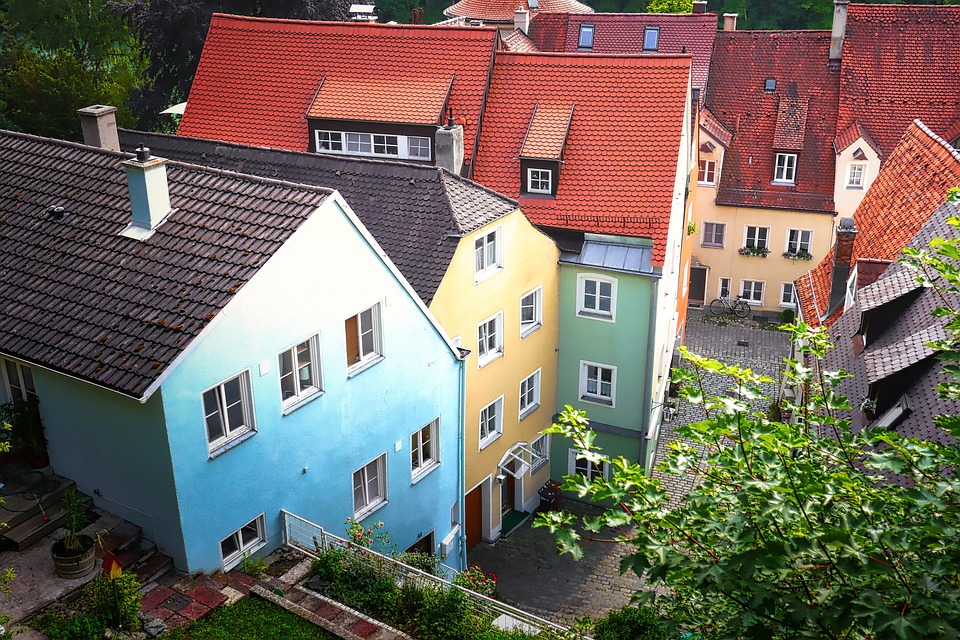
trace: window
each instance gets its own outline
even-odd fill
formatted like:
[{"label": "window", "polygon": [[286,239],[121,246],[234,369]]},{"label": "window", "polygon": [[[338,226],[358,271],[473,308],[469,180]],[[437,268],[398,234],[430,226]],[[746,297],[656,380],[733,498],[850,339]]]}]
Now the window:
[{"label": "window", "polygon": [[408,155],[412,158],[417,158],[429,160],[431,156],[430,147],[430,138],[424,137],[408,137]]},{"label": "window", "polygon": [[380,311],[380,304],[379,303],[345,320],[346,350],[348,369],[348,374],[361,369],[379,360],[382,352],[381,340]]},{"label": "window", "polygon": [[716,183],[716,160],[699,160],[698,184],[713,185]]},{"label": "window", "polygon": [[549,460],[550,438],[550,434],[541,434],[538,438],[531,443],[531,450],[534,454],[531,460],[530,475],[533,476],[539,469],[548,464]]},{"label": "window", "polygon": [[503,315],[502,311],[484,321],[478,325],[478,366],[481,367],[494,359],[500,357],[503,353],[503,333],[502,329],[503,321]]},{"label": "window", "polygon": [[644,28],[643,53],[655,53],[658,51],[659,37],[660,32],[659,27],[648,27],[650,26]]},{"label": "window", "polygon": [[500,241],[501,227],[497,227],[496,229],[482,235],[475,240],[475,275],[479,281],[481,275],[485,276],[490,274],[502,267],[502,260],[500,248]]},{"label": "window", "polygon": [[725,223],[705,222],[703,228],[702,246],[707,247],[715,247],[722,248],[724,245],[725,231]]},{"label": "window", "polygon": [[812,230],[788,229],[786,252],[793,254],[805,253],[807,254],[811,253],[812,237]]},{"label": "window", "polygon": [[578,474],[584,476],[591,481],[601,476],[605,477],[609,476],[609,463],[605,461],[599,464],[594,463],[580,457],[580,452],[575,449],[568,449],[568,474]]},{"label": "window", "polygon": [[224,571],[229,570],[242,562],[244,555],[248,554],[265,545],[266,538],[265,533],[265,523],[263,513],[259,516],[225,538],[220,542],[222,562]]},{"label": "window", "polygon": [[342,133],[338,132],[324,131],[317,130],[316,133],[316,146],[318,151],[343,151]]},{"label": "window", "polygon": [[592,276],[579,275],[578,280],[578,314],[612,321],[615,317],[616,297],[616,290],[617,280]]},{"label": "window", "polygon": [[769,249],[768,244],[769,228],[753,226],[746,226],[745,231],[745,246],[750,248],[765,249]]},{"label": "window", "polygon": [[502,432],[502,417],[503,395],[492,403],[483,408],[480,412],[479,428],[480,446],[481,449],[500,436]]},{"label": "window", "polygon": [[532,193],[552,194],[552,170],[548,169],[528,168],[527,192]]},{"label": "window", "polygon": [[776,160],[774,182],[791,184],[795,183],[796,168],[797,154],[776,153]]},{"label": "window", "polygon": [[580,48],[590,49],[593,47],[594,35],[594,25],[581,24],[579,31],[578,46]]},{"label": "window", "polygon": [[542,288],[538,288],[533,291],[523,296],[520,302],[520,320],[521,338],[525,337],[529,334],[542,326]]},{"label": "window", "polygon": [[772,92],[776,90],[776,84],[777,82],[775,78],[766,78],[764,82],[764,91],[768,92]]},{"label": "window", "polygon": [[245,433],[255,431],[254,416],[249,376],[249,372],[244,372],[204,392],[202,396],[209,448],[211,452]]},{"label": "window", "polygon": [[390,155],[395,156],[399,155],[399,146],[397,136],[379,135],[373,135],[373,153],[376,155]]},{"label": "window", "polygon": [[731,279],[728,277],[719,277],[718,297],[725,298],[729,298],[731,289]]},{"label": "window", "polygon": [[750,305],[762,305],[763,301],[763,290],[764,284],[762,281],[742,280],[741,283],[741,297],[745,299]]},{"label": "window", "polygon": [[290,406],[322,390],[320,363],[318,352],[318,337],[314,336],[278,354],[279,366],[281,398],[284,407]]},{"label": "window", "polygon": [[354,132],[315,130],[316,150],[320,152],[330,152],[361,155],[369,155],[429,160],[431,156],[431,138],[422,136],[408,136]]},{"label": "window", "polygon": [[354,516],[359,517],[372,511],[379,505],[386,501],[386,455],[385,453],[353,473],[353,494]]},{"label": "window", "polygon": [[37,396],[32,371],[28,366],[9,360],[4,359],[4,367],[7,379],[9,395],[9,399],[14,402],[23,402],[27,400],[37,400]]},{"label": "window", "polygon": [[780,307],[785,307],[792,308],[796,306],[796,297],[793,283],[787,282],[782,283],[780,303]]},{"label": "window", "polygon": [[862,189],[864,186],[864,182],[866,170],[866,163],[860,162],[851,162],[848,166],[846,185],[846,188],[851,189]]},{"label": "window", "polygon": [[352,133],[346,133],[347,152],[367,154],[372,153],[372,144],[370,134]]},{"label": "window", "polygon": [[416,478],[439,465],[439,441],[438,437],[439,417],[411,435],[411,475]]},{"label": "window", "polygon": [[519,415],[520,421],[540,406],[540,382],[541,370],[539,369],[520,382]]},{"label": "window", "polygon": [[616,368],[611,366],[581,361],[580,388],[580,395],[582,400],[613,406],[615,398]]}]

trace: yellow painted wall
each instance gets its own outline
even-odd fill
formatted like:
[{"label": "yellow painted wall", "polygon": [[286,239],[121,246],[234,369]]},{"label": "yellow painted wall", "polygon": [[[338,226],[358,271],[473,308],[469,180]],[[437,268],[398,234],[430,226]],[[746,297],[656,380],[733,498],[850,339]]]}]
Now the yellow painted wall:
[{"label": "yellow painted wall", "polygon": [[[519,209],[463,238],[430,308],[451,338],[460,338],[462,347],[471,351],[466,361],[465,456],[465,489],[467,493],[485,481],[490,494],[490,503],[485,505],[483,538],[492,539],[498,535],[500,526],[500,489],[506,486],[497,484],[498,463],[505,452],[518,442],[532,442],[551,422],[556,399],[558,321],[558,249],[553,241],[534,227]],[[502,226],[501,240],[503,251],[502,269],[476,283],[474,272],[474,242],[497,227]],[[478,324],[503,310],[504,346],[503,355],[479,368],[477,355]],[[501,436],[480,450],[479,439],[479,417],[481,409],[503,395],[503,428]],[[542,287],[542,326],[521,339],[520,322],[520,299],[538,287]],[[518,421],[520,382],[540,368],[540,407]],[[534,507],[539,501],[537,491],[549,477],[549,465],[544,465],[535,475],[524,474],[518,490],[520,501]]]}]

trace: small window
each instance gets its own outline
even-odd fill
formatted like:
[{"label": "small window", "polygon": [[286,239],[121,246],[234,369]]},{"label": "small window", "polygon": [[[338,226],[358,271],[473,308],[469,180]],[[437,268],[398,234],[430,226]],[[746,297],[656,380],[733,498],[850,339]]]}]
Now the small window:
[{"label": "small window", "polygon": [[431,139],[426,137],[408,137],[408,153],[411,158],[415,158],[429,160],[431,156],[430,147]]},{"label": "small window", "polygon": [[745,246],[752,249],[769,249],[768,243],[769,233],[769,228],[765,227],[751,226],[746,226],[745,237]]},{"label": "small window", "polygon": [[290,406],[322,390],[322,382],[318,349],[318,337],[314,336],[280,353],[278,357],[279,364],[281,399],[284,407]]},{"label": "small window", "polygon": [[764,91],[768,92],[772,92],[776,90],[776,86],[777,82],[775,78],[766,78],[764,82]]},{"label": "small window", "polygon": [[339,152],[343,151],[343,144],[342,133],[338,132],[324,131],[316,131],[316,145],[318,151],[335,151]]},{"label": "small window", "polygon": [[380,305],[379,303],[345,320],[346,350],[348,374],[358,371],[379,360],[382,354],[380,316]]},{"label": "small window", "polygon": [[580,388],[580,394],[581,400],[610,406],[614,406],[616,381],[616,367],[589,362],[581,361]]},{"label": "small window", "polygon": [[411,473],[413,478],[420,477],[440,464],[438,431],[439,427],[439,417],[411,435]]},{"label": "small window", "polygon": [[582,24],[579,29],[578,48],[585,49],[592,49],[594,40],[594,25]]},{"label": "small window", "polygon": [[731,290],[731,279],[728,277],[720,277],[719,280],[718,293],[718,297],[723,298],[729,298]]},{"label": "small window", "polygon": [[776,153],[776,160],[774,182],[780,183],[795,184],[797,154]]},{"label": "small window", "polygon": [[655,53],[658,51],[660,30],[659,27],[651,27],[649,26],[644,28],[643,53]]},{"label": "small window", "polygon": [[211,452],[246,433],[255,431],[254,417],[249,372],[244,372],[204,392],[202,397],[209,449]]},{"label": "small window", "polygon": [[615,318],[617,281],[613,279],[581,275],[578,278],[578,315],[613,321]]},{"label": "small window", "polygon": [[542,288],[538,288],[521,297],[520,306],[520,320],[521,338],[525,337],[542,326]]},{"label": "small window", "polygon": [[262,514],[222,540],[220,546],[223,570],[228,571],[242,562],[244,556],[265,545],[266,540],[264,515]]},{"label": "small window", "polygon": [[529,474],[532,476],[540,469],[549,463],[550,439],[550,434],[542,434],[532,442],[530,447],[533,454]]},{"label": "small window", "polygon": [[480,448],[483,448],[499,437],[502,432],[502,422],[503,396],[485,407],[480,411],[479,422],[479,430]]},{"label": "small window", "polygon": [[378,506],[386,501],[386,455],[385,453],[353,473],[353,495],[354,517],[360,517],[371,512]]},{"label": "small window", "polygon": [[482,322],[478,326],[478,367],[483,367],[491,361],[503,355],[503,312],[502,311]]},{"label": "small window", "polygon": [[721,248],[724,246],[725,232],[725,223],[705,222],[703,225],[703,231],[702,246],[707,247],[712,247]]},{"label": "small window", "polygon": [[9,399],[14,402],[24,402],[28,400],[38,400],[31,368],[25,365],[9,360],[4,359],[4,368],[7,380],[8,394]]},{"label": "small window", "polygon": [[475,276],[478,281],[481,279],[499,270],[502,266],[502,258],[500,246],[501,242],[501,226],[478,237],[475,241]]},{"label": "small window", "polygon": [[399,146],[397,136],[383,135],[373,135],[373,153],[377,155],[388,155],[395,156],[399,155]]},{"label": "small window", "polygon": [[763,292],[764,284],[762,281],[742,280],[741,283],[741,291],[740,295],[751,305],[763,305]]},{"label": "small window", "polygon": [[605,461],[598,465],[585,459],[580,457],[580,452],[575,449],[568,449],[568,475],[576,474],[584,476],[591,481],[601,476],[605,477],[609,477],[609,463]]},{"label": "small window", "polygon": [[540,406],[540,379],[541,371],[539,369],[520,382],[519,415],[519,419],[521,420],[534,411]]},{"label": "small window", "polygon": [[528,173],[527,190],[529,193],[552,194],[552,170],[548,169],[529,168]]},{"label": "small window", "polygon": [[699,162],[698,183],[705,185],[715,185],[716,181],[716,160],[700,160]]},{"label": "small window", "polygon": [[357,133],[346,133],[347,149],[348,152],[370,154],[372,151],[372,143],[370,134]]},{"label": "small window", "polygon": [[788,229],[786,252],[794,255],[807,254],[811,254],[812,238],[812,230],[792,229]]},{"label": "small window", "polygon": [[781,307],[790,308],[796,308],[796,300],[794,284],[790,282],[782,283],[780,305]]},{"label": "small window", "polygon": [[864,185],[867,164],[863,162],[853,162],[848,165],[846,188],[851,189],[863,189]]}]

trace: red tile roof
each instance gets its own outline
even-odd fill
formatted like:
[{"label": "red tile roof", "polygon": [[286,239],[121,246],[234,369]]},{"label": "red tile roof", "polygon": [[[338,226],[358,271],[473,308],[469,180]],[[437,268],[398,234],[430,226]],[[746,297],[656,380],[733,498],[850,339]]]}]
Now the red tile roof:
[{"label": "red tile roof", "polygon": [[774,134],[773,145],[774,149],[803,151],[809,99],[805,97],[796,97],[782,96],[779,101],[776,125]]},{"label": "red tile roof", "polygon": [[838,115],[838,131],[858,122],[865,126],[885,155],[889,154],[912,121],[918,118],[941,137],[960,114],[960,58],[957,54],[957,44],[960,40],[960,10],[959,6],[850,4],[841,63],[841,90]]},{"label": "red tile roof", "polygon": [[[836,132],[836,110],[839,74],[826,65],[831,35],[827,31],[739,32],[718,32],[705,97],[705,106],[735,135],[725,157],[717,192],[717,203],[723,205],[760,207],[833,213],[834,209],[834,155],[832,143]],[[787,149],[802,148],[798,156],[795,185],[773,185],[776,145],[786,142],[782,132],[779,136],[777,125],[785,103],[807,102],[805,122],[795,118],[790,138],[799,138],[802,125],[802,142],[791,142]],[[767,92],[763,89],[768,78],[776,79],[776,90]],[[819,58],[823,64],[811,63]]]},{"label": "red tile roof", "polygon": [[[859,261],[893,261],[944,201],[947,188],[960,185],[960,152],[954,150],[921,123],[916,120],[907,130],[897,147],[892,152],[854,214],[857,231],[853,251],[853,259]],[[819,324],[828,310],[834,251],[832,250],[813,270],[796,281],[797,293],[805,321],[815,326]],[[868,267],[872,274],[876,267]]]},{"label": "red tile roof", "polygon": [[717,17],[715,13],[695,14],[573,13],[562,17],[542,11],[531,20],[529,36],[542,51],[577,52],[581,23],[594,25],[593,53],[643,54],[644,29],[648,26],[660,27],[658,53],[665,54],[689,53],[693,57],[692,87],[703,88],[707,80],[711,54],[717,30]]},{"label": "red tile roof", "polygon": [[330,119],[433,125],[441,124],[444,108],[454,81],[453,76],[446,78],[389,78],[373,83],[363,78],[338,78],[324,79],[308,112],[308,117]]},{"label": "red tile roof", "polygon": [[700,127],[727,149],[731,143],[733,135],[731,131],[724,126],[712,113],[709,109],[703,108],[700,112]]},{"label": "red tile roof", "polygon": [[519,157],[556,160],[561,160],[571,120],[574,114],[574,105],[561,105],[557,107],[543,106],[536,104],[534,108],[534,112],[521,149]]},{"label": "red tile roof", "polygon": [[[577,54],[500,53],[495,62],[473,178],[480,183],[518,200],[530,220],[542,226],[653,238],[655,265],[662,266],[677,171],[689,79],[690,56],[616,56]],[[520,197],[520,153],[535,107],[562,109],[575,105],[557,185],[556,198]]]},{"label": "red tile roof", "polygon": [[[403,92],[396,102],[415,105],[418,83],[449,83],[454,76],[449,102],[458,123],[464,124],[465,157],[471,158],[485,89],[497,37],[496,28],[338,23],[254,18],[214,14],[178,134],[218,139],[238,143],[303,151],[308,149],[307,113],[323,80],[341,88],[360,80],[371,86],[386,86]],[[366,113],[374,105],[366,103]]]},{"label": "red tile roof", "polygon": [[858,121],[850,125],[845,129],[838,132],[834,142],[834,148],[836,153],[841,153],[861,138],[882,158],[882,151],[863,126]]},{"label": "red tile roof", "polygon": [[[514,23],[514,13],[520,8],[530,11],[529,0],[461,0],[443,11],[444,15],[450,17],[462,17],[473,20],[496,23]],[[573,12],[586,13],[593,12],[592,8],[575,0],[539,0],[537,10],[533,12],[534,16],[538,12],[550,12],[569,13]]]},{"label": "red tile roof", "polygon": [[510,51],[533,52],[539,51],[538,47],[523,31],[516,29],[506,36],[502,36],[501,40],[505,50]]}]

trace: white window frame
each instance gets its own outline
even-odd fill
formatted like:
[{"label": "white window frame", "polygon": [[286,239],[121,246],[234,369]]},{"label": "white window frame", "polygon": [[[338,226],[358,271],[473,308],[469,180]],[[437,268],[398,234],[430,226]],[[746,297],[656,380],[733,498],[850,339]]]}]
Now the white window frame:
[{"label": "white window frame", "polygon": [[522,420],[539,408],[540,404],[541,369],[539,368],[522,380],[519,387],[518,420]]},{"label": "white window frame", "polygon": [[[753,225],[745,225],[744,232],[744,247],[755,247],[769,250],[770,232],[771,228]],[[762,235],[762,245],[760,241]],[[759,233],[762,229],[763,233]]]},{"label": "white window frame", "polygon": [[343,133],[338,131],[316,130],[315,135],[316,148],[318,152],[328,152],[343,153],[344,149],[343,137]]},{"label": "white window frame", "polygon": [[[245,557],[255,552],[266,545],[267,540],[264,513],[261,514],[220,541],[220,552],[223,570],[228,571],[239,565]],[[232,538],[237,550],[225,556],[223,545]],[[244,530],[255,529],[255,536],[244,541]]]},{"label": "white window frame", "polygon": [[10,401],[17,402],[23,402],[31,399],[36,400],[38,396],[35,385],[35,381],[31,367],[11,359],[3,359],[4,365],[4,380],[6,384],[7,397]]},{"label": "white window frame", "polygon": [[430,160],[432,156],[432,138],[425,136],[410,136],[380,133],[325,130],[314,131],[316,152],[358,156],[367,156],[399,159]]},{"label": "white window frame", "polygon": [[541,469],[549,464],[550,458],[550,434],[542,434],[530,443],[530,447],[531,451],[538,455],[531,456],[531,461],[529,473],[531,477]]},{"label": "white window frame", "polygon": [[[806,229],[799,229],[791,228],[787,230],[785,252],[793,254],[797,254],[801,251],[812,254],[812,239],[813,231]],[[796,238],[792,237],[796,234]]]},{"label": "white window frame", "polygon": [[501,310],[477,325],[477,353],[478,369],[483,367],[494,360],[503,356],[504,350],[503,311]]},{"label": "white window frame", "polygon": [[[354,375],[383,359],[382,332],[382,324],[381,303],[377,302],[373,305],[364,309],[345,320],[344,325],[354,319],[357,327],[357,351],[359,358],[356,362],[349,362],[349,350],[347,354],[348,358],[347,365],[347,377]],[[366,328],[363,323],[363,314],[371,312],[371,325]],[[371,348],[366,351],[364,347],[364,336],[371,335]],[[345,338],[347,338],[345,327]]]},{"label": "white window frame", "polygon": [[431,141],[430,137],[416,136],[406,137],[407,149],[407,156],[412,159],[430,160],[432,156]]},{"label": "white window frame", "polygon": [[[795,287],[793,282],[781,282],[780,302],[779,306],[783,308],[796,308],[797,304],[796,292]],[[789,290],[789,301],[786,297]]]},{"label": "white window frame", "polygon": [[[579,396],[582,401],[614,408],[616,400],[617,366],[607,364],[581,360],[580,364],[579,385]],[[610,371],[610,395],[603,394],[603,371]],[[591,380],[594,380],[596,391],[590,391]],[[595,379],[590,378],[591,369],[595,370],[596,375]]]},{"label": "white window frame", "polygon": [[[726,234],[726,223],[720,222],[704,221],[701,243],[701,247],[714,248],[723,248],[725,244]],[[717,230],[719,229],[720,233],[720,241],[716,243]],[[710,232],[712,229],[712,235]]]},{"label": "white window frame", "polygon": [[[578,275],[577,290],[577,315],[593,319],[610,322],[615,322],[616,318],[617,296],[617,279],[598,274],[582,273]],[[610,311],[600,310],[602,300],[601,289],[602,284],[610,284]],[[587,305],[587,282],[596,282],[596,293],[592,295],[596,298],[595,307]]]},{"label": "white window frame", "polygon": [[[583,49],[592,49],[594,45],[595,31],[595,25],[591,24],[581,24],[579,28],[578,39],[578,48]],[[585,45],[585,40],[590,41]],[[589,36],[586,39],[585,36]]]},{"label": "white window frame", "polygon": [[[227,445],[241,438],[247,434],[257,433],[250,374],[249,368],[203,391],[201,395],[201,411],[204,418],[204,427],[208,444],[208,449],[211,455],[221,450]],[[226,386],[235,380],[239,382],[240,397],[239,401],[242,413],[242,424],[231,427],[225,417],[229,415],[229,409],[236,405],[236,401],[227,405]],[[222,435],[211,439],[209,420],[215,415],[219,415],[220,428]],[[209,393],[213,394],[212,398],[216,403],[216,411],[208,413],[207,405]]]},{"label": "white window frame", "polygon": [[502,225],[476,236],[474,240],[474,266],[475,282],[479,282],[500,271],[503,267],[503,240]]},{"label": "white window frame", "polygon": [[[657,53],[659,49],[660,28],[656,26],[646,26],[644,30],[642,48],[642,53]],[[652,36],[653,41],[652,46],[648,46],[648,39]]]},{"label": "white window frame", "polygon": [[[867,174],[868,163],[857,161],[848,163],[845,182],[845,189],[863,189],[865,185]],[[858,171],[859,175],[855,175]]]},{"label": "white window frame", "polygon": [[[542,326],[542,287],[538,287],[520,298],[520,335],[522,339],[538,329]],[[524,318],[526,310],[531,318],[525,322]]]},{"label": "white window frame", "polygon": [[545,168],[535,168],[531,167],[527,169],[527,192],[538,194],[552,194],[552,186],[553,182],[552,177],[553,170]]},{"label": "white window frame", "polygon": [[[592,480],[594,477],[586,476],[586,472],[589,468],[590,463],[585,460],[579,458],[580,451],[571,447],[568,451],[568,475],[572,475],[576,474],[585,476]],[[609,462],[604,460],[598,469],[595,465],[594,469],[605,478],[609,478],[610,474],[610,466]]]},{"label": "white window frame", "polygon": [[732,289],[731,284],[732,286],[731,277],[720,277],[718,283],[718,297],[723,298],[730,298]]},{"label": "white window frame", "polygon": [[[717,161],[710,159],[700,159],[698,165],[698,185],[712,186],[716,186],[716,171]],[[708,179],[709,175],[712,179]]]},{"label": "white window frame", "polygon": [[798,154],[792,153],[777,153],[775,160],[775,172],[773,182],[779,184],[796,184],[796,174],[798,158]]},{"label": "white window frame", "polygon": [[[479,411],[479,449],[481,450],[496,440],[502,435],[503,427],[503,404],[504,396],[502,395]],[[491,408],[492,410],[492,421],[491,418]]]},{"label": "white window frame", "polygon": [[[278,379],[282,409],[288,409],[293,408],[309,398],[323,391],[323,375],[319,344],[319,335],[314,335],[278,353]],[[303,345],[306,345],[309,360],[306,365],[307,369],[307,376],[304,380],[303,367],[298,356]],[[293,387],[293,394],[285,397],[284,382],[284,377],[292,377]],[[284,356],[288,356],[293,364],[293,370],[284,374]]]},{"label": "white window frame", "polygon": [[[758,281],[743,279],[741,279],[740,295],[750,306],[762,306],[765,290],[765,281]],[[750,292],[749,296],[745,295],[747,283],[751,283]],[[756,285],[759,285],[759,300],[754,294],[758,293]]]},{"label": "white window frame", "polygon": [[441,461],[440,454],[440,443],[439,436],[440,418],[438,417],[412,434],[410,438],[411,450],[411,477],[414,482],[418,480],[440,466]]},{"label": "white window frame", "polygon": [[[353,472],[351,479],[352,495],[354,518],[359,519],[366,516],[387,504],[387,454],[385,452]],[[371,472],[376,472],[377,494],[371,495]],[[362,495],[359,504],[357,498],[358,489]]]}]

